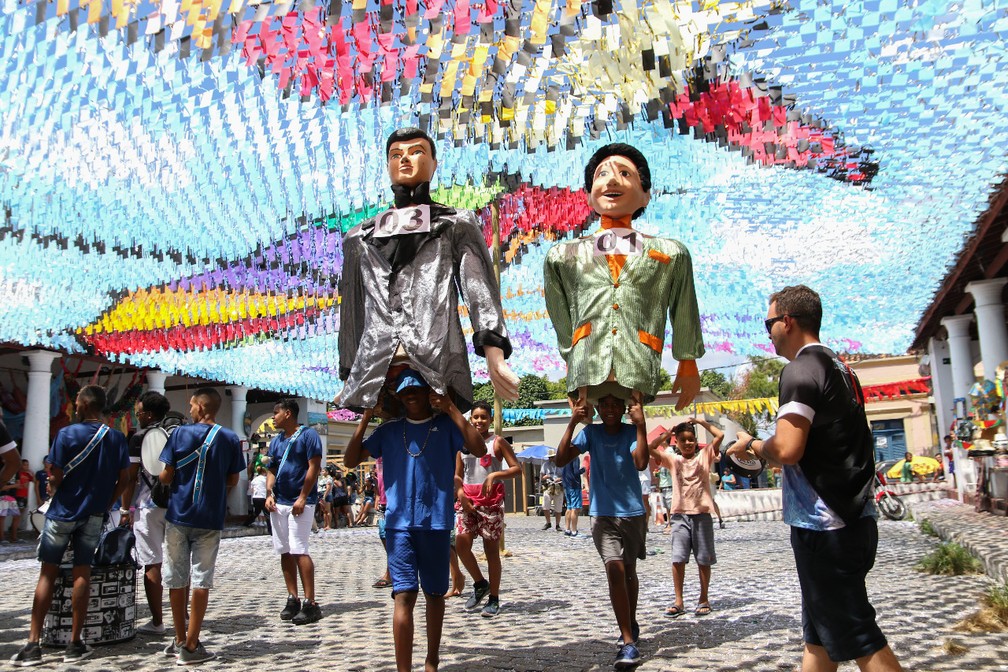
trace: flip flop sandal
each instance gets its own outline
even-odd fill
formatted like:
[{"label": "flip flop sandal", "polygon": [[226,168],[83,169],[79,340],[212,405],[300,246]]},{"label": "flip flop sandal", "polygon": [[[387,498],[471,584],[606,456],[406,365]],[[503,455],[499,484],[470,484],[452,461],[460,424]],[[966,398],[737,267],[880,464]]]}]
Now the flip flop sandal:
[{"label": "flip flop sandal", "polygon": [[684,607],[674,605],[665,609],[665,614],[670,617],[677,618],[685,613]]},{"label": "flip flop sandal", "polygon": [[389,587],[392,585],[391,581],[382,578],[378,580],[372,584],[374,588],[379,588],[377,589]]},{"label": "flip flop sandal", "polygon": [[702,603],[697,606],[694,613],[696,617],[709,615],[712,611],[712,609],[708,603]]}]

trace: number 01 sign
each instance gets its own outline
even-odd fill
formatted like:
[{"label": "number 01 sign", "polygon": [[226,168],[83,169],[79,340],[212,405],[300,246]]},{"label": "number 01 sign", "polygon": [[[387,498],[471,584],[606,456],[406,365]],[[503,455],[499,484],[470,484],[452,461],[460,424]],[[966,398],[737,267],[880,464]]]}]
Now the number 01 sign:
[{"label": "number 01 sign", "polygon": [[632,229],[608,229],[600,232],[596,235],[594,245],[594,256],[615,255],[633,256],[642,254],[642,234]]}]

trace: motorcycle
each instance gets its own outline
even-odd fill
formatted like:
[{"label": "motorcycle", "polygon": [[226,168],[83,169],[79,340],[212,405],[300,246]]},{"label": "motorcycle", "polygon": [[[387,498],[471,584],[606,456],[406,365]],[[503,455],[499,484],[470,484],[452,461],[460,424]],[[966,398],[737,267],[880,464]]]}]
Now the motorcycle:
[{"label": "motorcycle", "polygon": [[907,508],[900,498],[891,490],[888,487],[885,476],[880,472],[876,472],[874,480],[875,484],[875,501],[878,508],[887,518],[898,521],[904,519],[907,513]]}]

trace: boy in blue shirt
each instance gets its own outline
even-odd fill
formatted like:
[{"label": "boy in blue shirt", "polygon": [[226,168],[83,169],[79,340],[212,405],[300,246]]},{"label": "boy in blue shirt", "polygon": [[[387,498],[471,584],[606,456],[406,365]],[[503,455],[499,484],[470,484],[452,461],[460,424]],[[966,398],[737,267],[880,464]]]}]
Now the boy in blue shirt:
[{"label": "boy in blue shirt", "polygon": [[[273,548],[281,556],[281,567],[288,593],[287,603],[280,615],[281,620],[289,620],[298,626],[321,620],[321,611],[315,599],[314,578],[314,564],[308,552],[308,544],[318,500],[317,483],[321,468],[322,446],[321,440],[315,429],[298,424],[299,406],[294,399],[283,399],[274,406],[273,423],[281,432],[271,440],[269,451],[269,471],[267,475],[267,496],[264,507],[270,512]],[[299,600],[297,579],[300,573],[305,598],[303,603]]]},{"label": "boy in blue shirt", "polygon": [[[227,492],[236,484],[245,464],[237,434],[216,424],[215,418],[221,404],[221,395],[213,388],[200,388],[190,399],[190,414],[195,424],[179,426],[170,436],[160,456],[165,466],[158,479],[171,488],[166,520],[163,583],[168,590],[176,634],[164,653],[177,655],[179,664],[196,664],[215,658],[199,641],[199,634],[206,611],[225,517]],[[185,630],[187,590],[192,585],[188,631]]]},{"label": "boy in blue shirt", "polygon": [[127,443],[122,433],[105,425],[102,420],[107,395],[102,387],[88,385],[80,390],[75,401],[78,422],[59,431],[50,450],[52,499],[39,540],[38,557],[42,564],[33,602],[29,641],[12,659],[14,666],[33,666],[43,662],[39,642],[44,620],[50,606],[55,582],[63,556],[69,544],[73,541],[73,576],[71,639],[62,658],[66,662],[77,662],[91,655],[92,649],[80,639],[87,612],[92,559],[100,537],[104,516],[128,483],[129,459]]},{"label": "boy in blue shirt", "polygon": [[393,629],[397,671],[404,672],[411,670],[414,629],[413,614],[419,588],[425,592],[428,648],[424,672],[433,672],[438,669],[445,594],[449,586],[450,532],[454,524],[454,484],[456,455],[463,451],[479,456],[486,454],[486,446],[478,431],[467,421],[448,394],[443,395],[432,391],[419,372],[406,368],[397,376],[393,387],[407,417],[382,423],[366,440],[364,435],[374,414],[374,409],[366,410],[347,447],[344,457],[345,466],[352,469],[369,456],[383,459],[383,474],[387,503],[385,518],[386,547],[395,603]]},{"label": "boy in blue shirt", "polygon": [[[605,565],[611,603],[621,634],[618,654],[613,666],[617,669],[631,668],[639,662],[640,656],[636,645],[639,635],[636,612],[639,585],[636,570],[636,560],[646,558],[646,540],[647,524],[638,472],[649,464],[646,423],[641,403],[635,398],[630,401],[629,414],[632,424],[621,422],[628,407],[623,400],[608,394],[599,400],[598,409],[602,424],[591,424],[584,406],[576,406],[557,451],[556,462],[559,467],[565,465],[581,453],[589,452],[591,460],[590,513],[592,520],[592,535],[597,549]],[[588,425],[572,439],[574,431],[580,422]]]}]

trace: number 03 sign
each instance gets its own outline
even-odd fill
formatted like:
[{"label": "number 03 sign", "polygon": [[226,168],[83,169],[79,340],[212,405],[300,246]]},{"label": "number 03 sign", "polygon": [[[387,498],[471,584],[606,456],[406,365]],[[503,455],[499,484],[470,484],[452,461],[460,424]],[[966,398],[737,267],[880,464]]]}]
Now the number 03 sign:
[{"label": "number 03 sign", "polygon": [[390,209],[378,215],[375,220],[374,237],[381,238],[414,233],[426,233],[430,231],[430,209],[427,204],[398,209]]},{"label": "number 03 sign", "polygon": [[634,229],[617,228],[601,231],[596,235],[594,245],[594,256],[615,255],[633,256],[642,254],[642,234]]}]

